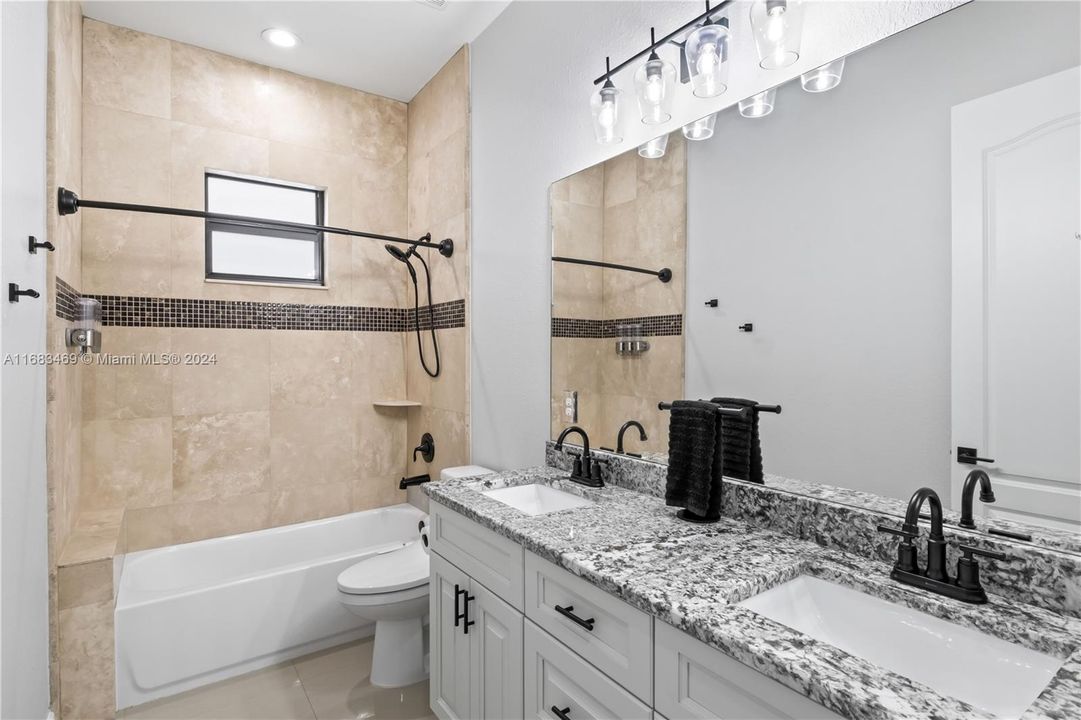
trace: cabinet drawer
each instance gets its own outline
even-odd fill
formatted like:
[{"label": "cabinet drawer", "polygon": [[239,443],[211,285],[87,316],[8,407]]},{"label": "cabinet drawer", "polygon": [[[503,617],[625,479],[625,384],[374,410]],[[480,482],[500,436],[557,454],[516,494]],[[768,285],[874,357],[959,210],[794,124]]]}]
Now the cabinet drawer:
[{"label": "cabinet drawer", "polygon": [[723,653],[664,623],[656,622],[655,689],[657,711],[672,720],[704,719],[708,720],[818,718],[842,718],[836,714],[799,693],[727,656]]},{"label": "cabinet drawer", "polygon": [[525,717],[547,720],[559,720],[552,708],[560,709],[571,720],[650,720],[652,713],[650,708],[598,670],[568,649],[527,619],[525,623]]},{"label": "cabinet drawer", "polygon": [[[525,557],[525,614],[553,636],[648,704],[652,702],[651,662],[652,658],[651,617],[590,584],[586,581],[528,551]],[[587,627],[568,615],[584,620],[592,620]],[[557,606],[565,612],[556,611]]]},{"label": "cabinet drawer", "polygon": [[433,501],[430,505],[430,518],[429,535],[432,550],[451,562],[519,611],[523,610],[523,548],[516,543]]}]

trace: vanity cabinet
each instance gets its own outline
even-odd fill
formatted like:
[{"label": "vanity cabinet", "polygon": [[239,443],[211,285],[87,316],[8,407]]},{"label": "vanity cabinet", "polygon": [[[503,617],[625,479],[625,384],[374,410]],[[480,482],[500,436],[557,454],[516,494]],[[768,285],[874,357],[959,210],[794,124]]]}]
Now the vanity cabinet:
[{"label": "vanity cabinet", "polygon": [[717,650],[623,602],[572,573],[525,550],[516,543],[433,501],[430,512],[431,569],[430,592],[430,708],[442,720],[535,718],[539,720],[583,720],[617,718],[624,720],[670,720],[758,718],[839,718],[829,710]]}]

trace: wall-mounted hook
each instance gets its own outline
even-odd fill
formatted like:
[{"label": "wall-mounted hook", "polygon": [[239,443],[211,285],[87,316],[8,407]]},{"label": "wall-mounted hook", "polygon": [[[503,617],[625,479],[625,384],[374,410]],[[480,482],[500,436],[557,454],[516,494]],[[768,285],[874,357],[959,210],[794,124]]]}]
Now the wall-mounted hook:
[{"label": "wall-mounted hook", "polygon": [[713,308],[717,308],[719,305],[719,301],[716,297],[705,302],[705,306]]},{"label": "wall-mounted hook", "polygon": [[31,254],[37,254],[37,248],[43,248],[51,252],[56,251],[54,246],[50,241],[39,242],[36,237],[31,235],[28,239],[28,252]]},{"label": "wall-mounted hook", "polygon": [[38,291],[31,289],[20,290],[19,285],[15,283],[9,283],[9,291],[8,296],[9,302],[19,302],[20,297],[24,296],[32,298],[39,298],[40,294]]},{"label": "wall-mounted hook", "polygon": [[749,333],[753,332],[753,323],[745,323],[738,326],[738,331]]}]

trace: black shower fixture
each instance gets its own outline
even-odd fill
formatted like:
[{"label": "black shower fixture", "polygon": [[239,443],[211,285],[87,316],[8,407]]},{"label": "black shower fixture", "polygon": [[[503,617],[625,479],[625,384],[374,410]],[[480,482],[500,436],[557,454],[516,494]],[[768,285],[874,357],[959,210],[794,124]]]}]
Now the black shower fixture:
[{"label": "black shower fixture", "polygon": [[[422,367],[429,376],[434,378],[440,376],[441,366],[435,324],[430,270],[422,255],[416,252],[417,245],[412,246],[408,251],[403,251],[399,248],[389,244],[384,247],[390,255],[405,265],[408,271],[414,287],[414,308],[413,321],[417,339],[418,351]],[[429,325],[434,351],[435,370],[429,368],[425,355],[421,338],[418,279],[416,272],[410,260],[413,256],[421,262],[425,270],[427,290]],[[430,234],[423,236],[422,240],[430,240]]]}]

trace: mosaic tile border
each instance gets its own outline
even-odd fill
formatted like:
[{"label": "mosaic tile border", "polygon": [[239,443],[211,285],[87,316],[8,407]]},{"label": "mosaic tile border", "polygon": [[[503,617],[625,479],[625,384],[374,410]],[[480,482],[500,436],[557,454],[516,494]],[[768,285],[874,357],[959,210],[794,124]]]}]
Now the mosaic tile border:
[{"label": "mosaic tile border", "polygon": [[683,314],[647,316],[607,319],[602,320],[588,319],[553,317],[551,321],[551,337],[586,338],[619,338],[618,325],[630,323],[641,324],[641,337],[658,336],[676,336],[683,334]]},{"label": "mosaic tile border", "polygon": [[[395,308],[360,306],[303,304],[133,296],[85,294],[102,302],[102,322],[103,326],[244,329],[277,329],[331,331],[408,332],[418,329],[417,314],[413,308]],[[426,306],[420,308],[420,330],[430,329],[433,323],[428,319],[433,316],[435,330],[465,327],[465,299],[433,304],[431,317]],[[84,296],[57,276],[56,281],[56,315],[62,319],[73,320],[77,298]]]}]

